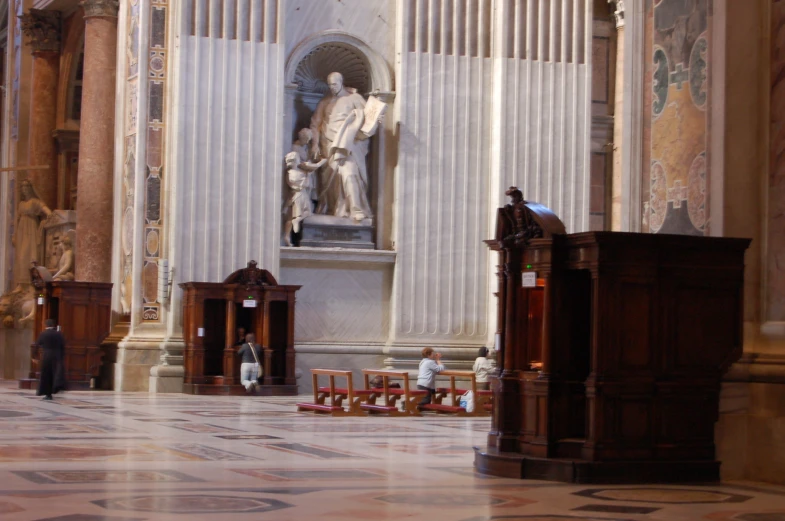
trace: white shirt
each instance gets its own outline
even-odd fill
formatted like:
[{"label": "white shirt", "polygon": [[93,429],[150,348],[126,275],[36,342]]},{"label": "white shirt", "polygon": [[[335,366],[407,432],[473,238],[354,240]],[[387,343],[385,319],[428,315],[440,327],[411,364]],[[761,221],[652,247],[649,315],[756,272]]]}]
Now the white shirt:
[{"label": "white shirt", "polygon": [[495,367],[495,362],[491,359],[484,357],[478,357],[475,361],[473,369],[476,375],[476,381],[480,383],[487,383],[489,375],[494,371]]},{"label": "white shirt", "polygon": [[436,374],[437,374],[445,369],[444,365],[438,364],[433,360],[429,358],[423,358],[419,365],[419,371],[417,385],[425,387],[429,389],[435,389],[435,384]]}]

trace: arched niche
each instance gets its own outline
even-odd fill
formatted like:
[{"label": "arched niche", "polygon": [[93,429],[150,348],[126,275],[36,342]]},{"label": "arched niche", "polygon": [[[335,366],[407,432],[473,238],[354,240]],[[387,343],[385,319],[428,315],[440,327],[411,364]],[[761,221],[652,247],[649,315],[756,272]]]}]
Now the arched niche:
[{"label": "arched niche", "polygon": [[[285,105],[285,154],[297,136],[297,131],[310,125],[311,117],[319,102],[329,91],[326,82],[327,75],[332,72],[340,72],[344,78],[344,85],[355,89],[366,98],[372,93],[391,105],[394,99],[392,72],[387,61],[367,44],[353,35],[340,31],[325,31],[304,40],[293,50],[286,62],[285,73],[286,98]],[[377,248],[386,248],[389,243],[389,229],[391,217],[386,210],[385,198],[393,194],[384,194],[385,178],[387,174],[385,160],[386,155],[385,141],[389,132],[389,125],[385,125],[374,137],[368,159],[369,187],[369,200],[373,209]],[[391,119],[392,109],[390,105],[387,118]]]}]

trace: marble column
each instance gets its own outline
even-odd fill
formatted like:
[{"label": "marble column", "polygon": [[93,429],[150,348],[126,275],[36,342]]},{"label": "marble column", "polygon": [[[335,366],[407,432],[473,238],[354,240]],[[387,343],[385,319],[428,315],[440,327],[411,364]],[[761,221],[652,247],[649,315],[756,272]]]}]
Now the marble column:
[{"label": "marble column", "polygon": [[113,191],[113,169],[116,59],[118,0],[83,0],[82,5],[85,12],[85,37],[83,86],[79,154],[77,196],[78,204],[76,262],[76,280],[90,282],[111,282]]},{"label": "marble column", "polygon": [[28,165],[49,165],[49,170],[31,170],[29,177],[42,201],[50,208],[54,209],[57,205],[58,174],[56,145],[53,135],[56,125],[57,96],[59,75],[61,18],[59,12],[30,9],[21,19],[22,30],[28,38],[33,57],[30,114]]},{"label": "marble column", "polygon": [[624,84],[624,0],[607,0],[614,9],[617,31],[616,68],[614,106],[613,156],[612,161],[611,212],[611,231],[622,231],[622,191],[623,163],[622,159],[623,145],[623,124]]}]

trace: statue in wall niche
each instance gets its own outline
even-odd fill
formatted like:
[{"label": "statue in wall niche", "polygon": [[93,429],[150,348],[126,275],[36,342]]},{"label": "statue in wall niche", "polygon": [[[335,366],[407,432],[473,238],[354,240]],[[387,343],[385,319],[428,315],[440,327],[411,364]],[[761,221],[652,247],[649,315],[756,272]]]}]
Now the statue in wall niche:
[{"label": "statue in wall niche", "polygon": [[313,172],[325,164],[327,160],[323,159],[316,163],[306,161],[302,163],[300,153],[293,151],[285,156],[287,171],[286,183],[291,191],[291,196],[288,201],[286,207],[288,213],[284,231],[284,239],[287,246],[292,246],[291,237],[291,232],[299,233],[301,221],[313,213],[313,203],[311,199],[311,193],[314,185],[313,178]]},{"label": "statue in wall niche", "polygon": [[30,274],[28,270],[31,261],[40,261],[42,256],[43,232],[43,222],[52,215],[52,211],[41,201],[29,179],[21,182],[21,199],[18,208],[14,231],[12,238],[12,244],[15,248],[15,255],[13,271],[13,282],[19,286],[30,284]]},{"label": "statue in wall niche", "polygon": [[366,158],[369,148],[369,138],[375,134],[386,111],[386,104],[372,95],[367,102],[355,89],[344,86],[341,73],[334,72],[328,75],[327,81],[330,91],[319,103],[312,117],[310,128],[312,133],[311,158],[326,159],[326,165],[319,171],[317,202],[317,213],[349,218],[359,221],[371,218],[372,214],[368,200],[368,176]]},{"label": "statue in wall niche", "polygon": [[58,263],[58,271],[53,276],[53,280],[58,281],[74,281],[74,257],[73,246],[71,238],[66,235],[62,240],[59,246],[61,252],[60,259]]}]

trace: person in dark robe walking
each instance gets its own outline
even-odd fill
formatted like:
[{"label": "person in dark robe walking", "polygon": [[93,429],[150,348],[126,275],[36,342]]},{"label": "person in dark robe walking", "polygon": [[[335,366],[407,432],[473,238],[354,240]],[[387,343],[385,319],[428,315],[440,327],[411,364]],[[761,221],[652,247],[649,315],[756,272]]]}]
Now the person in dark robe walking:
[{"label": "person in dark robe walking", "polygon": [[65,389],[64,365],[65,344],[66,344],[64,335],[56,329],[55,321],[48,318],[45,322],[45,329],[39,336],[36,343],[42,351],[40,370],[40,378],[37,393],[38,396],[44,396],[43,400],[53,400],[52,395]]}]

